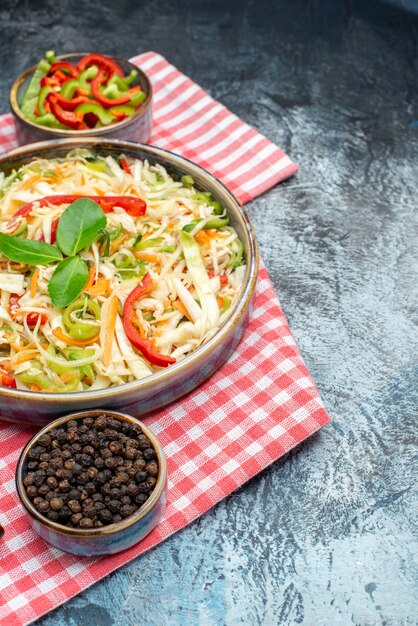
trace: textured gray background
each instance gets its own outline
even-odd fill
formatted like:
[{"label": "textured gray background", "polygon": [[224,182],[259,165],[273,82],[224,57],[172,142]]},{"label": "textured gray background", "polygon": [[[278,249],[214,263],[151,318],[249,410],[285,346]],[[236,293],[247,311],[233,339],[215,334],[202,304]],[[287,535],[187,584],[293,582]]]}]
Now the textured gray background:
[{"label": "textured gray background", "polygon": [[338,0],[178,1],[22,2],[0,1],[1,112],[8,110],[7,93],[14,77],[51,47],[58,51],[93,50],[130,56],[151,49],[160,52],[236,113],[290,153],[300,167],[299,174],[249,205],[263,256],[296,339],[334,422],[186,529],[37,622],[37,626],[230,626],[415,625],[417,610],[413,514],[416,509],[413,488],[413,436],[417,413],[417,310],[418,82],[418,1]]}]

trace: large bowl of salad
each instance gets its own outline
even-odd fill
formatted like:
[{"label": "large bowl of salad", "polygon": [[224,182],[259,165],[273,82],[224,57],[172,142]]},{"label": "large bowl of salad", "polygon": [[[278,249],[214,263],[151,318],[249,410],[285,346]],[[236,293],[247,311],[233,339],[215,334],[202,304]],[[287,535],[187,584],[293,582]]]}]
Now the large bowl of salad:
[{"label": "large bowl of salad", "polygon": [[99,408],[115,409],[139,416],[161,407],[190,392],[221,367],[238,344],[247,324],[258,271],[258,253],[252,226],[243,208],[225,186],[203,169],[184,158],[156,147],[115,140],[82,139],[42,142],[14,150],[0,157],[0,415],[8,420],[39,424],[75,410]]},{"label": "large bowl of salad", "polygon": [[139,68],[122,57],[104,55],[99,53],[72,53],[56,56],[54,51],[48,51],[37,64],[23,72],[15,81],[10,92],[10,106],[17,125],[17,138],[20,145],[54,138],[97,137],[124,139],[146,143],[150,137],[152,125],[152,86],[146,74]]}]

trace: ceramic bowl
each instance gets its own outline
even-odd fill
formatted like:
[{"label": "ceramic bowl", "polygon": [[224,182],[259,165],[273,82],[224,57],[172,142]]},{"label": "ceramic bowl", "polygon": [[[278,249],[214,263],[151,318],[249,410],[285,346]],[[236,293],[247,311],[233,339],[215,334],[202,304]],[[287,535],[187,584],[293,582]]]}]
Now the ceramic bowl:
[{"label": "ceramic bowl", "polygon": [[178,180],[185,174],[190,174],[196,182],[196,186],[199,190],[211,192],[226,210],[231,224],[236,230],[243,244],[246,261],[246,271],[236,304],[232,307],[230,315],[214,336],[195,351],[179,362],[144,379],[101,390],[63,394],[26,391],[0,387],[0,415],[9,421],[43,424],[57,417],[76,410],[106,407],[139,416],[168,404],[194,389],[221,367],[238,344],[248,323],[251,303],[258,275],[258,253],[253,229],[245,210],[223,184],[206,171],[184,158],[159,148],[114,140],[105,142],[100,140],[86,139],[45,142],[19,148],[0,158],[0,169],[7,173],[29,162],[35,157],[49,158],[62,157],[71,150],[84,147],[106,156],[124,154],[132,158],[147,159],[152,164],[162,164],[172,176]]},{"label": "ceramic bowl", "polygon": [[[147,97],[136,112],[130,117],[117,123],[101,128],[76,131],[50,128],[38,125],[28,120],[22,113],[19,106],[27,85],[36,67],[36,65],[28,69],[17,78],[10,91],[10,106],[17,125],[17,138],[20,145],[47,140],[54,138],[97,137],[114,138],[146,143],[151,135],[152,121],[152,87],[147,75],[137,67],[125,59],[115,56],[109,56],[121,66],[127,76],[134,69],[138,74],[131,86],[140,85],[142,90],[146,93]],[[88,53],[73,53],[57,56],[59,60],[75,63]]]},{"label": "ceramic bowl", "polygon": [[[16,470],[16,484],[19,497],[31,522],[32,527],[46,542],[63,551],[82,556],[94,556],[114,554],[132,546],[141,540],[157,525],[161,518],[165,507],[167,482],[167,464],[163,448],[157,438],[148,427],[134,417],[122,413],[104,410],[76,412],[56,420],[38,432],[28,443],[22,451]],[[61,426],[70,420],[76,420],[88,417],[96,417],[100,415],[108,415],[140,426],[143,432],[151,442],[158,458],[159,472],[156,485],[148,500],[131,516],[117,523],[93,529],[87,529],[69,528],[65,526],[51,521],[39,513],[27,496],[23,482],[26,473],[27,455],[30,448],[35,445],[40,436],[50,430]]]}]

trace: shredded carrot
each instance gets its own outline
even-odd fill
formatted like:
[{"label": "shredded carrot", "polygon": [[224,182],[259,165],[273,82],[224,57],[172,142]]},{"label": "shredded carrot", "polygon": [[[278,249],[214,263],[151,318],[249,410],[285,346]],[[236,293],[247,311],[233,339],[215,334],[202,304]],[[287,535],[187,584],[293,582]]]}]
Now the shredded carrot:
[{"label": "shredded carrot", "polygon": [[[31,384],[30,389],[31,391],[35,391],[36,392],[41,390],[41,387],[39,385],[35,384]],[[48,390],[43,390],[46,391]]]},{"label": "shredded carrot", "polygon": [[101,295],[105,296],[109,296],[111,292],[110,280],[102,277],[98,279],[98,281],[90,286],[86,289],[83,290],[92,297],[96,297]]},{"label": "shredded carrot", "polygon": [[13,371],[14,368],[11,365],[11,364],[10,360],[6,360],[1,363],[1,367],[7,372],[9,372]]},{"label": "shredded carrot", "polygon": [[13,364],[16,365],[32,360],[35,356],[39,354],[38,350],[34,349],[34,350],[25,351],[24,353],[22,352],[14,359],[13,360]]},{"label": "shredded carrot", "polygon": [[196,241],[197,242],[203,244],[210,242],[210,238],[207,234],[207,231],[203,230],[200,230],[194,237]]},{"label": "shredded carrot", "polygon": [[224,298],[219,296],[217,298],[217,303],[220,309],[222,309],[224,305]]},{"label": "shredded carrot", "polygon": [[34,184],[40,180],[41,180],[42,176],[42,175],[38,173],[31,176],[23,182],[20,186],[20,190],[25,190],[29,188],[32,184]]},{"label": "shredded carrot", "polygon": [[129,235],[125,234],[123,235],[111,243],[110,248],[110,253],[111,255],[115,253],[120,247],[123,242],[129,237],[127,236]]},{"label": "shredded carrot", "polygon": [[171,300],[169,298],[165,300],[163,304],[164,308],[165,309],[166,309],[172,306]]},{"label": "shredded carrot", "polygon": [[35,296],[36,292],[37,283],[39,276],[40,271],[38,267],[33,273],[30,280],[30,295],[32,299]]},{"label": "shredded carrot", "polygon": [[118,306],[119,302],[117,297],[113,295],[110,301],[108,315],[108,322],[106,330],[105,343],[104,348],[103,359],[103,363],[105,367],[109,366],[111,359],[111,354],[112,346],[115,330],[116,321],[118,312]]},{"label": "shredded carrot", "polygon": [[21,351],[34,349],[36,348],[36,344],[35,343],[31,343],[24,345],[23,343],[22,345],[13,343],[14,342],[9,342],[9,345],[17,352],[21,352]]},{"label": "shredded carrot", "polygon": [[86,291],[93,285],[95,278],[95,267],[93,264],[89,269],[89,276],[88,280],[84,289],[84,291]]},{"label": "shredded carrot", "polygon": [[180,312],[191,321],[192,321],[189,313],[181,300],[177,300],[172,302],[172,306],[177,310]]},{"label": "shredded carrot", "polygon": [[230,236],[230,233],[224,233],[220,231],[217,229],[209,229],[205,231],[209,239],[220,238],[226,238]]},{"label": "shredded carrot", "polygon": [[83,340],[77,340],[70,337],[64,333],[59,326],[52,331],[55,337],[60,340],[70,345],[78,346],[82,347],[94,344],[99,339],[99,332],[93,337],[89,339]]},{"label": "shredded carrot", "polygon": [[160,259],[155,255],[149,253],[138,251],[133,251],[136,258],[142,260],[153,263],[159,263]]}]

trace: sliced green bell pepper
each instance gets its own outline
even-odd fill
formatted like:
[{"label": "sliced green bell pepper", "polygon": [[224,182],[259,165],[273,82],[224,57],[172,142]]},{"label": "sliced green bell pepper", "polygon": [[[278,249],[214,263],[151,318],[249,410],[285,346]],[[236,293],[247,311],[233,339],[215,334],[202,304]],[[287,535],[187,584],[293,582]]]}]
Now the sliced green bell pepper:
[{"label": "sliced green bell pepper", "polygon": [[46,59],[42,59],[38,64],[32,76],[23,96],[20,106],[21,111],[25,115],[34,114],[40,89],[40,83],[42,79],[47,73],[50,68],[50,64]]},{"label": "sliced green bell pepper", "polygon": [[[89,318],[85,319],[83,316],[88,312],[93,316],[94,320],[99,321],[101,318],[101,310],[99,304],[89,298],[82,298],[77,299],[68,306],[66,308],[62,316],[62,321],[69,335],[73,338],[79,340],[84,340],[89,339],[95,336],[99,329],[98,324],[88,323]],[[74,316],[81,320],[79,321],[75,321]],[[82,317],[86,321],[81,321]]]}]

